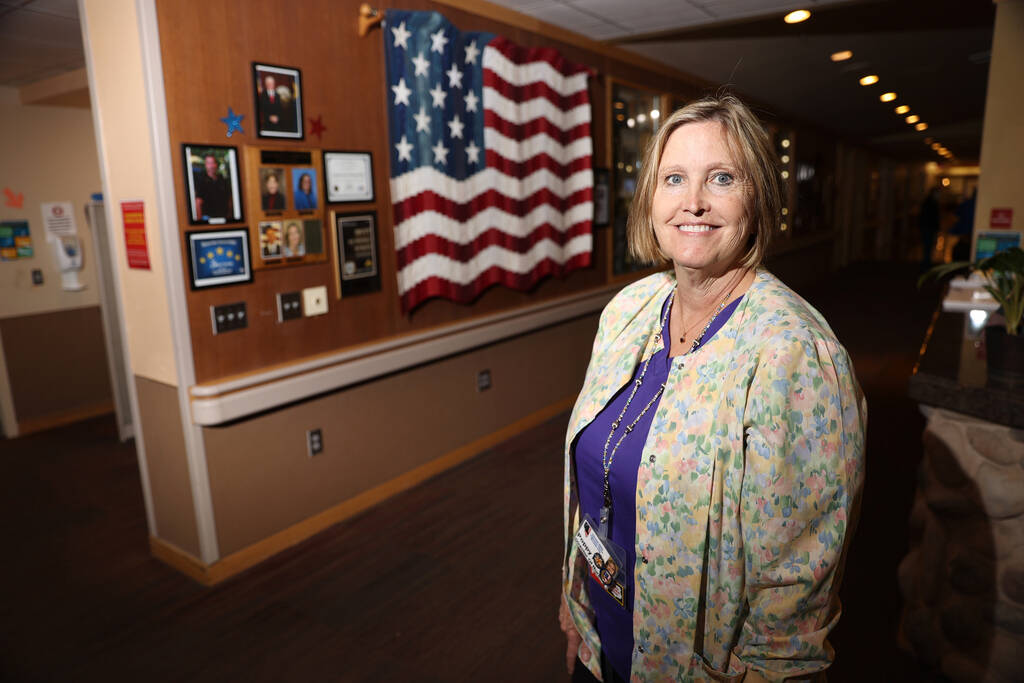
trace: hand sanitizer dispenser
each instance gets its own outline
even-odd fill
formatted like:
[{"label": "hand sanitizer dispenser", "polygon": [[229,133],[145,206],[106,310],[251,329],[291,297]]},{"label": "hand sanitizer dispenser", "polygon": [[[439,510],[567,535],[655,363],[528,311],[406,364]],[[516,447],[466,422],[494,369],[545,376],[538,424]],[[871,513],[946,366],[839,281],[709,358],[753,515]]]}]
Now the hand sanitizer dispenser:
[{"label": "hand sanitizer dispenser", "polygon": [[70,291],[79,291],[86,287],[79,279],[79,272],[82,267],[82,254],[80,240],[75,236],[62,235],[58,237],[54,243],[57,263],[62,279],[62,289]]}]

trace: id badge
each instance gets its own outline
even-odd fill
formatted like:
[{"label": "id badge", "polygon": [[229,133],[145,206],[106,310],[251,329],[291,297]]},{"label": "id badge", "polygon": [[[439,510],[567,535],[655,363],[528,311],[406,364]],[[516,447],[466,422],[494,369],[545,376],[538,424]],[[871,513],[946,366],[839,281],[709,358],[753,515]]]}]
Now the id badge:
[{"label": "id badge", "polygon": [[599,527],[589,515],[584,515],[583,521],[575,535],[575,542],[579,551],[586,558],[591,576],[601,587],[610,596],[621,606],[625,606],[626,577],[623,570],[625,554],[624,550],[616,544],[603,536],[599,531]]}]

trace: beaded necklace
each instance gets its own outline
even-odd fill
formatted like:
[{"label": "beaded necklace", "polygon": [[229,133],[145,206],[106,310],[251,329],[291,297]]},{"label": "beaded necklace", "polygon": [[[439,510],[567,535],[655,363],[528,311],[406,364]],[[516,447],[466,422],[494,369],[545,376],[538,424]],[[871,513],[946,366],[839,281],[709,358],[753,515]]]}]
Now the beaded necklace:
[{"label": "beaded necklace", "polygon": [[[643,364],[640,375],[634,382],[630,393],[618,417],[613,422],[602,453],[603,476],[603,506],[600,511],[600,530],[602,534],[607,533],[607,527],[611,512],[612,504],[610,485],[610,470],[614,457],[622,442],[665,391],[665,383],[661,383],[657,391],[631,423],[627,425],[609,453],[609,449],[612,439],[622,422],[639,388],[642,384],[651,360],[655,354],[651,354]],[[688,353],[692,353],[700,344],[714,321],[725,307],[733,290],[730,290],[693,343]],[[660,341],[661,335],[672,309],[676,289],[673,288],[657,331],[653,336],[654,343]]]}]

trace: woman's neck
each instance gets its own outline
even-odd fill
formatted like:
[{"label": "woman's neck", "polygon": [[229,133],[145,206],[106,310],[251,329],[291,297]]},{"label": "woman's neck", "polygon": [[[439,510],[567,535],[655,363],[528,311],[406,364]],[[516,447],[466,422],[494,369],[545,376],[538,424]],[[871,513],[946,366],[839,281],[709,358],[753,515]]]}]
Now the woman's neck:
[{"label": "woman's neck", "polygon": [[749,288],[755,277],[755,269],[739,266],[719,273],[702,272],[676,268],[677,286],[670,319],[671,346],[670,355],[674,357],[689,352],[695,340],[700,337],[704,325],[728,302],[744,294]]}]

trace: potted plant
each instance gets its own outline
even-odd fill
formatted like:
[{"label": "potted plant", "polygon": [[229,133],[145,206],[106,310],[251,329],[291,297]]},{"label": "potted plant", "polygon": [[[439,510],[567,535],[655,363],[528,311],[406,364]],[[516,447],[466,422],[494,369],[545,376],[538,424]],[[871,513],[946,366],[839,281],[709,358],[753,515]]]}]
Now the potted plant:
[{"label": "potted plant", "polygon": [[988,364],[988,384],[993,387],[1008,390],[1024,390],[1024,330],[1021,325],[1024,314],[1024,249],[1014,247],[973,262],[961,261],[938,265],[920,277],[919,286],[929,279],[966,272],[979,273],[984,281],[984,287],[1000,306],[1004,320],[1004,325],[990,325],[985,332],[986,356]]}]

